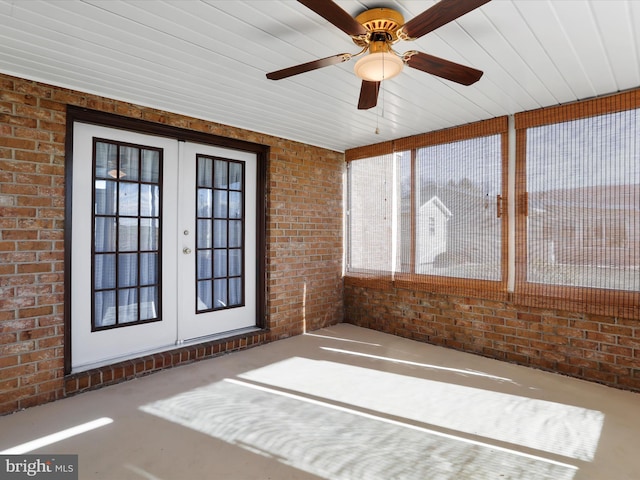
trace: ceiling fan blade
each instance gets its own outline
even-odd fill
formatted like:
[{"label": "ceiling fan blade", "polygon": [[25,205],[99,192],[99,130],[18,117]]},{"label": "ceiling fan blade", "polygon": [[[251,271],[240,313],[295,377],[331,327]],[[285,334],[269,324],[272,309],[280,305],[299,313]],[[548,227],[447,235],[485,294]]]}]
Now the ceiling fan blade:
[{"label": "ceiling fan blade", "polygon": [[379,81],[369,81],[363,80],[362,83],[358,105],[358,109],[362,110],[366,110],[376,106],[380,83]]},{"label": "ceiling fan blade", "polygon": [[479,70],[452,62],[444,59],[420,52],[414,52],[407,61],[407,65],[415,69],[423,71],[440,77],[463,85],[470,85],[478,81],[482,77],[483,72]]},{"label": "ceiling fan blade", "polygon": [[367,35],[367,30],[348,13],[339,6],[330,0],[297,0],[304,5],[344,32],[351,36]]},{"label": "ceiling fan blade", "polygon": [[351,58],[351,55],[342,53],[337,55],[316,60],[287,68],[265,74],[267,78],[273,80],[278,80],[290,77],[296,75],[347,61]]},{"label": "ceiling fan blade", "polygon": [[406,23],[401,28],[403,34],[410,38],[415,39],[420,37],[458,18],[490,1],[491,0],[441,0],[425,11],[415,17]]}]

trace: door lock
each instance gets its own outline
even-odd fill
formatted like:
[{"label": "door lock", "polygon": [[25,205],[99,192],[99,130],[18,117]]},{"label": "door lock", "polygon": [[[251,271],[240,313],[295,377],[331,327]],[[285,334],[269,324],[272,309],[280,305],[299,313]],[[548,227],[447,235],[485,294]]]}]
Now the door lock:
[{"label": "door lock", "polygon": [[183,248],[183,253],[185,254],[189,254],[191,253],[191,249],[187,247]]}]

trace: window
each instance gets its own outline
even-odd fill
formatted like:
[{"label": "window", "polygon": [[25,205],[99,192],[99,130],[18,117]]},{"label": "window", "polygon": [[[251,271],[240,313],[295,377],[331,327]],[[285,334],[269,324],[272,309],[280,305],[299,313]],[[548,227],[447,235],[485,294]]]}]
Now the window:
[{"label": "window", "polygon": [[394,221],[397,217],[397,192],[395,183],[397,166],[393,155],[383,155],[369,158],[365,161],[351,163],[348,180],[349,190],[348,226],[350,246],[348,260],[348,268],[352,271],[380,275],[388,275],[394,268]]},{"label": "window", "polygon": [[244,217],[244,162],[198,155],[197,160],[197,248],[196,261],[197,303],[196,312],[200,313],[244,305],[244,245],[243,241]]},{"label": "window", "polygon": [[479,282],[504,282],[505,244],[503,238],[503,216],[501,210],[501,197],[504,183],[503,172],[506,117],[477,129],[477,125],[461,127],[442,134],[422,136],[390,148],[409,147],[395,152],[355,159],[349,162],[347,227],[348,245],[347,272],[351,275],[413,281],[444,285]]},{"label": "window", "polygon": [[554,297],[598,305],[614,313],[629,307],[637,309],[637,294],[640,289],[640,112],[632,95],[623,94],[614,97],[558,108],[541,117],[532,113],[522,114],[519,120],[519,143],[525,145],[518,161],[520,180],[519,195],[527,200],[523,204],[523,218],[518,232],[528,248],[518,264],[518,291],[532,298]]},{"label": "window", "polygon": [[416,247],[415,272],[421,274],[474,279],[501,280],[501,219],[498,214],[496,200],[502,192],[502,159],[500,135],[492,135],[416,149],[416,155],[414,187],[416,203]]},{"label": "window", "polygon": [[93,313],[92,329],[97,330],[160,320],[160,264],[161,248],[159,235],[161,218],[161,150],[142,146],[125,144],[107,140],[94,139],[93,237],[92,288]]},{"label": "window", "polygon": [[347,278],[365,285],[374,277],[402,287],[510,300],[525,305],[551,307],[636,318],[640,315],[640,90],[516,115],[509,129],[506,117],[346,151],[349,168],[347,238]]}]

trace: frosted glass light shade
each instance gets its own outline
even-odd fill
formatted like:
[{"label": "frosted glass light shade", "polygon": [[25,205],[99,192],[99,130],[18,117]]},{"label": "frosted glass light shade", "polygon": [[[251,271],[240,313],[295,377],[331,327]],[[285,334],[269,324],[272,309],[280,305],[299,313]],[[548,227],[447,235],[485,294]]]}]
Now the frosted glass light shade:
[{"label": "frosted glass light shade", "polygon": [[354,72],[361,79],[369,81],[380,81],[392,78],[398,75],[403,70],[404,62],[396,55],[389,52],[376,52],[367,55],[358,60],[354,66]]}]

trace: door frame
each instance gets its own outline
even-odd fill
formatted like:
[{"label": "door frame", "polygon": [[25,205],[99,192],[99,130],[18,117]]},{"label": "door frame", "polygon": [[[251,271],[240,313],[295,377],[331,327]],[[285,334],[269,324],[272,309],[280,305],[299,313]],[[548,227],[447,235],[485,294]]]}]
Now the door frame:
[{"label": "door frame", "polygon": [[72,254],[72,204],[74,123],[79,122],[140,133],[155,135],[180,141],[198,143],[248,152],[256,154],[257,165],[256,227],[256,327],[266,329],[266,214],[267,170],[270,148],[266,145],[195,131],[169,125],[68,105],[66,113],[65,162],[65,209],[64,232],[64,369],[65,375],[71,374],[71,316]]}]

